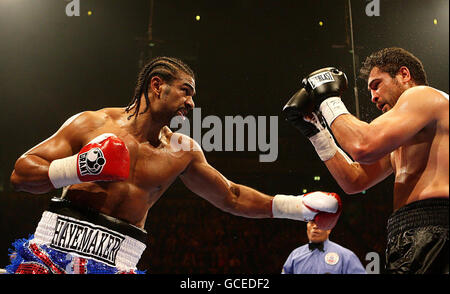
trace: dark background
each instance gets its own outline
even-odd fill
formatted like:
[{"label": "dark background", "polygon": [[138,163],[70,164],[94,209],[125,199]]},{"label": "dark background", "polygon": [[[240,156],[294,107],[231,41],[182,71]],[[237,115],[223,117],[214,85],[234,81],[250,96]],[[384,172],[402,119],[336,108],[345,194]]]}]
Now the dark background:
[{"label": "dark background", "polygon": [[[10,187],[9,178],[16,159],[27,150],[52,135],[68,117],[84,110],[94,110],[108,106],[126,106],[131,99],[137,74],[144,61],[153,56],[163,55],[181,58],[193,68],[197,77],[196,105],[202,109],[202,117],[209,115],[278,116],[283,105],[296,90],[302,77],[321,67],[336,66],[348,74],[350,85],[344,99],[351,113],[356,113],[352,88],[354,84],[347,0],[263,1],[259,0],[197,1],[153,0],[152,39],[147,40],[151,1],[81,0],[80,16],[67,17],[65,7],[70,1],[48,0],[0,0],[0,121],[1,131],[0,158],[0,268],[8,265],[8,250],[15,239],[26,237],[33,232],[50,198],[58,193],[35,195],[14,192]],[[224,213],[189,191],[177,180],[150,211],[145,229],[149,232],[148,247],[137,267],[154,273],[279,273],[285,260],[291,251],[306,242],[305,223],[280,219],[248,219]],[[278,159],[271,163],[259,163],[259,152],[209,152],[205,154],[210,163],[232,181],[252,187],[269,194],[302,194],[303,189],[333,191],[341,195],[344,211],[330,239],[354,251],[365,266],[367,252],[378,252],[383,265],[385,245],[385,223],[392,210],[393,176],[362,194],[346,195],[334,181],[308,141],[279,118]],[[448,93],[449,53],[449,2],[445,0],[380,0],[380,16],[368,17],[364,11],[368,1],[351,1],[357,70],[367,54],[384,47],[397,46],[407,49],[421,59],[427,72],[430,85]],[[369,122],[380,114],[370,102],[365,82],[357,80],[361,119]],[[314,176],[320,176],[321,181],[314,181]]]}]

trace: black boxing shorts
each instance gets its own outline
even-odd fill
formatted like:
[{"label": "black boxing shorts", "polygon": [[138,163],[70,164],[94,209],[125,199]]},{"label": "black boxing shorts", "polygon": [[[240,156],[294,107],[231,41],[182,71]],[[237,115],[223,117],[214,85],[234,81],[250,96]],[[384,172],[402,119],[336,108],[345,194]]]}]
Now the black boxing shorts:
[{"label": "black boxing shorts", "polygon": [[413,202],[399,209],[392,214],[388,220],[387,225],[387,232],[388,236],[386,254],[386,273],[391,274],[449,274],[449,199],[439,198],[434,198]]}]

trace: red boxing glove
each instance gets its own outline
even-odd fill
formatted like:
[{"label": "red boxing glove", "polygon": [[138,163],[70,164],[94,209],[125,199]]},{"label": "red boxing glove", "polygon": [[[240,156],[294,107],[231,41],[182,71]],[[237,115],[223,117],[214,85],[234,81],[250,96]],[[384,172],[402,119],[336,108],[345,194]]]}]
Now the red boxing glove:
[{"label": "red boxing glove", "polygon": [[113,134],[107,133],[95,138],[82,148],[79,153],[69,157],[52,161],[49,168],[49,178],[55,188],[58,188],[83,182],[102,181],[118,181],[127,179],[129,174],[130,164],[129,153],[127,148],[123,141]]},{"label": "red boxing glove", "polygon": [[[317,213],[313,220],[317,225],[319,229],[324,230],[330,230],[334,228],[338,220],[342,210],[342,203],[340,197],[335,193],[330,193],[320,192],[335,199],[321,199],[316,196],[315,197],[304,198],[303,202],[306,207],[311,210]],[[331,211],[324,207],[320,202],[324,200],[327,202],[326,206],[328,206],[330,202],[334,202],[336,208],[335,212]],[[314,193],[304,194],[304,197],[307,197]]]},{"label": "red boxing glove", "polygon": [[276,218],[285,218],[306,221],[314,221],[320,229],[325,230],[332,229],[336,224],[342,209],[342,204],[340,198],[336,193],[332,193],[317,191],[297,196],[277,194],[272,200],[272,215]]}]

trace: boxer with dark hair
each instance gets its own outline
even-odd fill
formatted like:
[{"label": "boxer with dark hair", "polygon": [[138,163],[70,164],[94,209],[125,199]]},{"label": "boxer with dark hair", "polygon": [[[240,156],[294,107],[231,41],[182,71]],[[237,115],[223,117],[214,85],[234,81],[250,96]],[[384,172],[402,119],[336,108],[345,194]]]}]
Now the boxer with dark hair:
[{"label": "boxer with dark hair", "polygon": [[[356,194],[373,186],[382,181],[391,174],[395,175],[393,202],[394,211],[387,223],[388,239],[386,255],[386,272],[391,273],[448,273],[449,267],[449,226],[449,99],[448,94],[428,86],[425,72],[419,59],[406,50],[398,48],[387,48],[374,53],[366,59],[361,72],[366,78],[372,102],[384,113],[370,123],[363,122],[350,114],[340,98],[347,87],[347,80],[345,74],[335,68],[325,68],[314,72],[303,79],[302,88],[289,101],[284,109],[285,115],[314,145],[320,157],[343,190],[349,194]],[[328,129],[327,124],[330,128],[345,154],[336,144]]]},{"label": "boxer with dark hair", "polygon": [[208,163],[200,147],[193,139],[178,133],[173,133],[167,126],[172,118],[178,115],[184,116],[194,107],[195,83],[193,71],[178,59],[163,57],[152,60],[139,74],[134,97],[127,108],[106,108],[95,111],[87,111],[73,116],[52,136],[27,152],[17,160],[10,180],[16,190],[37,194],[47,193],[55,189],[65,187],[65,198],[53,200],[43,215],[33,236],[28,240],[20,240],[14,243],[15,258],[7,269],[9,273],[137,273],[136,265],[145,249],[146,233],[144,227],[149,210],[175,180],[178,176],[189,189],[223,211],[249,218],[286,218],[304,221],[314,220],[324,228],[333,227],[341,211],[340,199],[336,193],[315,192],[299,196],[281,195],[269,196],[253,189],[230,181]]}]

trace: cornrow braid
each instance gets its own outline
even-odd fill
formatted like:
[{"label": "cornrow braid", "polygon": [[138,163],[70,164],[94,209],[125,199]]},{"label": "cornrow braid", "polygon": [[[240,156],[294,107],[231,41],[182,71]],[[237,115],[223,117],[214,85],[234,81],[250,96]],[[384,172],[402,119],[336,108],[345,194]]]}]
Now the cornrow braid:
[{"label": "cornrow braid", "polygon": [[[149,85],[150,81],[153,76],[158,76],[168,83],[176,79],[178,71],[181,71],[195,78],[195,74],[190,67],[180,60],[172,57],[156,57],[146,64],[139,73],[137,80],[133,98],[128,105],[125,110],[128,114],[134,108],[134,112],[127,118],[130,119],[134,116],[136,118],[140,114],[145,113],[148,109],[150,102],[148,96]],[[144,94],[146,105],[145,109],[140,113],[139,112],[142,94]]]}]

